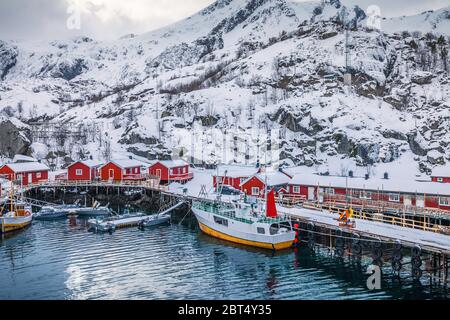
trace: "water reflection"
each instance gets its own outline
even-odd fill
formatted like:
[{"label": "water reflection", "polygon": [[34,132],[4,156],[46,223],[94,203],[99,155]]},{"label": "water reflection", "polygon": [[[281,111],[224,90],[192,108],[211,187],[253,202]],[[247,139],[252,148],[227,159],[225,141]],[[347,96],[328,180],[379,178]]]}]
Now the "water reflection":
[{"label": "water reflection", "polygon": [[385,277],[382,291],[370,292],[365,288],[366,276],[364,272],[366,261],[339,260],[333,257],[325,250],[312,251],[306,248],[276,252],[234,244],[209,237],[196,230],[176,225],[159,227],[149,230],[141,231],[134,228],[116,231],[113,235],[93,234],[86,231],[86,220],[73,217],[65,221],[34,223],[32,227],[13,237],[1,241],[0,250],[0,299],[301,299],[393,299],[415,298],[424,299],[448,297],[445,292],[431,292],[425,287],[414,286],[406,280],[403,286],[395,285],[390,277]]}]

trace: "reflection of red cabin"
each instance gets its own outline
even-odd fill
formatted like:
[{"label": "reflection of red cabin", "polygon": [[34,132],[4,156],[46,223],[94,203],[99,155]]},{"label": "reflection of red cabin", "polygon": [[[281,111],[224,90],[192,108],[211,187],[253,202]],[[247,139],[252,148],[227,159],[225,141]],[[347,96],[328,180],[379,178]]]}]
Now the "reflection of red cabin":
[{"label": "reflection of red cabin", "polygon": [[267,182],[267,191],[270,191],[271,189],[275,189],[276,195],[285,194],[287,189],[287,186],[291,179],[291,177],[284,173],[279,171],[273,172],[267,172],[267,174],[262,173],[253,176],[244,181],[241,185],[241,189],[249,196],[263,197],[265,196],[264,192],[266,188],[266,180]]},{"label": "reflection of red cabin", "polygon": [[193,178],[193,173],[189,173],[189,164],[182,160],[166,160],[164,161],[158,161],[149,167],[149,174],[155,176],[159,177],[162,182],[181,182],[181,183],[189,181]]},{"label": "reflection of red cabin", "polygon": [[68,167],[67,176],[68,181],[93,181],[100,175],[98,170],[102,163],[97,161],[91,160],[85,161],[79,161],[72,164]]},{"label": "reflection of red cabin", "polygon": [[106,181],[119,181],[140,180],[144,180],[146,176],[142,174],[142,168],[143,164],[139,161],[132,159],[126,159],[124,160],[114,160],[109,162],[100,168],[100,176],[101,180]]},{"label": "reflection of red cabin", "polygon": [[433,182],[446,183],[450,183],[450,166],[445,166],[447,167],[438,167],[434,169],[432,173],[431,178]]},{"label": "reflection of red cabin", "polygon": [[48,180],[48,174],[49,168],[44,164],[37,162],[22,162],[20,163],[15,163],[7,164],[0,168],[0,175],[9,180],[13,180],[24,185],[34,184],[39,182]]},{"label": "reflection of red cabin", "polygon": [[248,179],[250,177],[258,173],[260,170],[254,166],[238,165],[219,165],[213,177],[213,186],[217,188],[217,181],[221,184],[230,186],[237,190],[241,190],[241,183]]}]

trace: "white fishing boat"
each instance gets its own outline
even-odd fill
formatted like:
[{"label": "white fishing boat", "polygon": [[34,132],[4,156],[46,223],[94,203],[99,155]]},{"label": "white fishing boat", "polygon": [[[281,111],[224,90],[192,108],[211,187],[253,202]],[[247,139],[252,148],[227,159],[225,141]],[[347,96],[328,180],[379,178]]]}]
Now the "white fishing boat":
[{"label": "white fishing boat", "polygon": [[267,195],[266,208],[262,207],[263,201],[251,203],[244,201],[240,201],[232,203],[226,203],[219,201],[193,201],[192,210],[198,221],[200,229],[205,233],[214,237],[236,243],[256,247],[274,250],[280,250],[290,248],[294,243],[296,234],[292,229],[292,224],[290,219],[278,216],[274,196],[273,190]]},{"label": "white fishing boat", "polygon": [[32,222],[33,217],[32,208],[24,203],[16,200],[13,196],[14,194],[13,188],[11,185],[11,195],[9,201],[4,204],[0,209],[0,233],[6,233],[22,229],[30,225]]}]

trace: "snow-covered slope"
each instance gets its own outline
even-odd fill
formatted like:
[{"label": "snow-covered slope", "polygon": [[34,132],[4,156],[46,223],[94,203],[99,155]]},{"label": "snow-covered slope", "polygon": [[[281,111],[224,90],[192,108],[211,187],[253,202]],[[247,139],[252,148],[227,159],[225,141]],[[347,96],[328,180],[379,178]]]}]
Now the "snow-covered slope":
[{"label": "snow-covered slope", "polygon": [[419,31],[423,33],[430,32],[434,32],[442,34],[450,34],[450,6],[437,10],[424,12],[418,15],[397,17],[395,18],[383,19],[381,23],[383,31],[392,33],[395,32],[410,31]]},{"label": "snow-covered slope", "polygon": [[[9,124],[7,128],[0,123],[0,154],[7,158],[24,150],[46,160],[55,167],[90,155],[101,160],[112,156],[133,154],[147,159],[168,158],[184,148],[184,155],[191,153],[198,159],[212,163],[217,155],[245,153],[233,145],[219,146],[218,130],[235,133],[240,139],[252,131],[261,132],[269,128],[279,130],[280,154],[284,164],[331,168],[363,168],[408,162],[415,171],[427,171],[450,160],[450,132],[448,60],[448,9],[412,17],[383,20],[383,33],[365,28],[367,17],[359,7],[346,8],[337,0],[302,2],[283,0],[219,0],[195,15],[168,27],[141,35],[124,37],[116,41],[100,42],[85,37],[51,42],[0,42],[0,122]],[[345,37],[344,22],[349,25],[350,53],[353,88],[344,87],[345,57]],[[434,35],[414,33],[418,27],[428,31],[428,22]],[[191,141],[191,133],[196,129],[205,133]],[[4,144],[15,137],[22,143]],[[248,139],[246,144],[257,144]]]}]

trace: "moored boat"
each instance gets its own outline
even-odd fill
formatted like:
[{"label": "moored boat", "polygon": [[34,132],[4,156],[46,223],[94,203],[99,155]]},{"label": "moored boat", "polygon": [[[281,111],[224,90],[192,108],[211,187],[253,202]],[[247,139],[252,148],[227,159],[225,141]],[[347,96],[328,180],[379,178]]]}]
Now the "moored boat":
[{"label": "moored boat", "polygon": [[71,214],[75,214],[79,216],[110,216],[114,214],[114,213],[110,207],[109,209],[109,204],[105,206],[100,206],[99,202],[95,202],[93,206],[94,207],[79,207],[73,208],[68,210],[70,215]]},{"label": "moored boat", "polygon": [[68,212],[64,209],[58,209],[58,207],[52,207],[48,206],[50,207],[43,207],[38,213],[34,214],[34,219],[37,220],[49,220],[62,219],[67,217]]},{"label": "moored boat", "polygon": [[89,231],[98,232],[108,232],[112,233],[118,228],[122,228],[129,227],[138,226],[142,220],[146,219],[146,215],[142,213],[136,213],[134,214],[126,214],[113,217],[109,218],[99,219],[89,219],[88,221]]},{"label": "moored boat", "polygon": [[278,217],[275,204],[274,191],[272,190],[268,195],[266,203],[266,208],[262,208],[257,201],[254,203],[249,203],[245,201],[240,201],[233,203],[226,203],[219,201],[193,201],[192,210],[198,221],[200,229],[205,233],[211,236],[224,240],[245,245],[273,250],[281,250],[289,248],[293,245],[296,235],[292,228],[291,222],[288,218]]},{"label": "moored boat", "polygon": [[[32,223],[33,215],[31,208],[23,203],[13,200],[12,202],[6,205],[0,213],[0,233],[6,233],[22,229],[28,226]],[[5,210],[6,207],[9,207],[8,211]],[[7,211],[3,214],[2,212]]]},{"label": "moored boat", "polygon": [[139,225],[138,225],[140,229],[144,229],[150,227],[156,226],[168,223],[170,222],[170,215],[165,215],[155,214],[157,215],[152,215],[140,221]]}]

